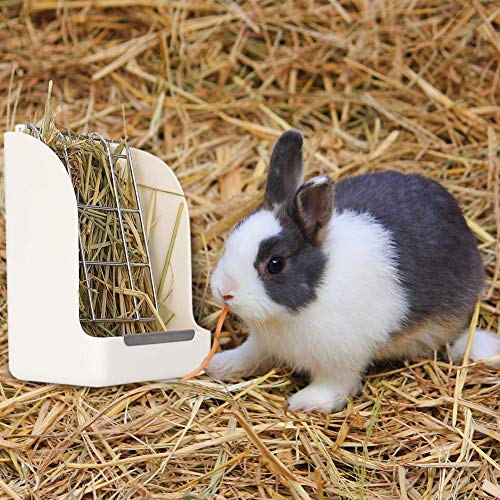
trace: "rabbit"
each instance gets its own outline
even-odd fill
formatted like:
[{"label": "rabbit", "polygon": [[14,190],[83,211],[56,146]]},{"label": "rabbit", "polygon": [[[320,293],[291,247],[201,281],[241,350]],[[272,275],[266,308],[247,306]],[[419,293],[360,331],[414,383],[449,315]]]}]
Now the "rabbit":
[{"label": "rabbit", "polygon": [[[302,183],[302,134],[291,129],[279,137],[272,152],[263,204],[237,225],[227,239],[224,253],[211,277],[211,289],[216,302],[227,306],[244,320],[249,329],[248,339],[238,347],[215,355],[207,368],[209,375],[222,379],[252,375],[278,365],[309,375],[311,383],[288,399],[289,409],[296,410],[333,412],[342,409],[350,396],[360,392],[365,371],[376,362],[428,356],[447,343],[458,339],[455,356],[463,355],[470,321],[478,297],[484,286],[485,271],[475,240],[454,198],[437,182],[416,174],[407,175],[391,171],[360,175],[335,183],[325,174]],[[500,354],[500,339],[490,332],[477,331],[470,355],[483,359]]]}]

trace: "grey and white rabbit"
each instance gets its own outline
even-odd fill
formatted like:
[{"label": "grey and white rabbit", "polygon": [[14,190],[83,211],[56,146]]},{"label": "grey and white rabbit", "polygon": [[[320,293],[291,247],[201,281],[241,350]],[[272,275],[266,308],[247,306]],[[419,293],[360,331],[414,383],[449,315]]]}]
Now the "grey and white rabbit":
[{"label": "grey and white rabbit", "polygon": [[[215,355],[208,368],[208,373],[219,378],[248,375],[266,370],[279,364],[310,375],[310,385],[289,398],[290,409],[333,411],[343,408],[348,397],[360,390],[364,372],[375,361],[431,355],[433,350],[458,339],[451,353],[458,357],[463,352],[469,324],[476,301],[484,285],[484,267],[475,241],[453,197],[436,182],[418,175],[404,175],[393,171],[362,175],[334,183],[328,176],[320,176],[302,183],[302,134],[291,129],[280,136],[272,152],[263,205],[240,222],[229,236],[224,253],[211,278],[212,293],[221,305],[226,304],[247,323],[250,332],[247,340],[239,347]],[[473,360],[500,355],[500,339],[491,333],[477,330],[471,352]]]}]

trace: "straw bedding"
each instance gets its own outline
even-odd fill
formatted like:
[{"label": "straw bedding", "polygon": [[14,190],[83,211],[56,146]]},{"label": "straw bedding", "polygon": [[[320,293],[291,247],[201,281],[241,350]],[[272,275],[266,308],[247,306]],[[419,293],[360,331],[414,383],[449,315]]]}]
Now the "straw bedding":
[{"label": "straw bedding", "polygon": [[[369,1],[238,2],[224,1],[165,2],[122,0],[73,1],[68,9],[56,0],[19,3],[0,0],[0,72],[2,129],[41,117],[49,78],[54,80],[53,103],[59,123],[74,130],[97,131],[107,137],[123,136],[122,105],[130,144],[152,152],[173,167],[188,197],[193,231],[194,310],[200,324],[212,327],[218,314],[208,291],[208,276],[220,253],[227,230],[258,203],[273,140],[290,125],[304,131],[306,174],[329,173],[334,179],[363,172],[393,168],[403,172],[420,172],[443,183],[456,196],[478,240],[487,269],[487,289],[477,313],[480,326],[498,332],[500,311],[499,250],[500,219],[498,95],[500,42],[495,2]],[[285,397],[305,382],[281,370],[258,377],[221,384],[205,376],[188,383],[148,383],[99,389],[25,383],[11,378],[7,367],[5,237],[1,235],[0,427],[0,498],[500,498],[498,370],[478,364],[462,368],[432,358],[368,376],[362,395],[337,415],[293,414],[284,410]],[[228,320],[221,340],[224,348],[241,343],[245,329],[236,317]]]}]

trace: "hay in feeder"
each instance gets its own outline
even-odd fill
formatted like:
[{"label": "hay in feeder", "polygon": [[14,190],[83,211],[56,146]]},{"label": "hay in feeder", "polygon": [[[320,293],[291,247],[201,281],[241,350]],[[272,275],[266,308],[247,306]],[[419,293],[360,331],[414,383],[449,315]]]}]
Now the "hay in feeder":
[{"label": "hay in feeder", "polygon": [[[39,129],[30,126],[25,131],[37,137],[54,151],[68,171],[75,193],[78,209],[80,260],[80,275],[79,302],[81,325],[86,333],[93,336],[107,336],[164,331],[166,326],[155,305],[156,295],[150,264],[139,201],[134,181],[129,153],[125,140],[115,142],[104,139],[96,134],[75,135],[60,131],[46,113]],[[154,217],[154,204],[151,204],[148,221]],[[46,108],[50,106],[50,92]]]}]

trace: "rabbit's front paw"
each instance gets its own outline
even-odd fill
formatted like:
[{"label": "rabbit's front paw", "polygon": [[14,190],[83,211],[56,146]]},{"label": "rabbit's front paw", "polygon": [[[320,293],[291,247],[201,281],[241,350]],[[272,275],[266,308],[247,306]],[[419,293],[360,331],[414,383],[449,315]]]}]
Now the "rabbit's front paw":
[{"label": "rabbit's front paw", "polygon": [[227,379],[246,375],[250,370],[247,366],[248,361],[243,354],[237,347],[236,349],[225,351],[221,353],[216,353],[205,370],[209,375],[215,378],[222,379]]},{"label": "rabbit's front paw", "polygon": [[289,398],[288,402],[290,410],[295,411],[315,411],[328,413],[341,410],[346,405],[349,394],[340,394],[331,388],[320,385],[311,384]]}]

